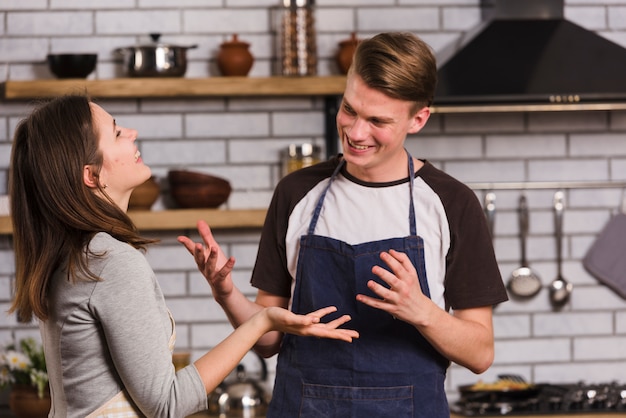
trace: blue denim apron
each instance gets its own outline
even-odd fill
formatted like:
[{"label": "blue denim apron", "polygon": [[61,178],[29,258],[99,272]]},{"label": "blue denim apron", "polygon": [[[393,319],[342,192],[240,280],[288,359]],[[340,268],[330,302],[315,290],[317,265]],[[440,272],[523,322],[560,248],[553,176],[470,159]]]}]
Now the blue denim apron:
[{"label": "blue denim apron", "polygon": [[408,154],[410,204],[409,213],[410,236],[351,245],[335,239],[314,234],[325,196],[344,163],[339,164],[318,201],[307,234],[301,237],[292,308],[295,313],[306,313],[331,305],[339,308],[332,318],[347,314],[353,318],[346,327],[360,331],[360,338],[351,343],[285,334],[278,360],[275,387],[267,418],[325,418],[329,417],[352,418],[449,418],[450,414],[444,389],[445,375],[449,362],[432,347],[414,327],[403,321],[396,320],[389,314],[356,301],[356,293],[378,297],[365,286],[370,279],[387,285],[370,272],[374,264],[386,268],[379,257],[380,252],[394,249],[407,254],[416,268],[423,293],[430,297],[425,268],[423,239],[417,235],[413,198],[414,171],[412,158]]}]

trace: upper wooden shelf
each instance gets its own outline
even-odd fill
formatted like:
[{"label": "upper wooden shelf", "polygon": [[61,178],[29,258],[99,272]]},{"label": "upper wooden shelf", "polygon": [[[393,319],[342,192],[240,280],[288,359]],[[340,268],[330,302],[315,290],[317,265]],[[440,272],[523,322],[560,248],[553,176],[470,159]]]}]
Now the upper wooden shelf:
[{"label": "upper wooden shelf", "polygon": [[[4,100],[46,98],[71,93],[86,93],[95,98],[166,98],[189,97],[282,96],[339,96],[343,94],[346,81],[346,76],[296,77],[276,76],[274,77],[239,77],[175,78],[160,77],[154,78],[122,78],[98,80],[72,79],[54,79],[42,80],[6,81],[0,86]],[[609,102],[605,103],[551,103],[529,104],[480,104],[431,106],[431,113],[484,113],[525,112],[626,110],[626,103]]]},{"label": "upper wooden shelf", "polygon": [[[198,220],[205,220],[212,229],[234,229],[259,228],[263,225],[266,213],[266,209],[234,210],[208,209],[178,209],[174,210],[152,211],[129,211],[128,214],[140,231],[155,231],[174,230],[195,229]],[[10,216],[0,216],[0,235],[8,235],[12,234],[12,228]]]},{"label": "upper wooden shelf", "polygon": [[99,80],[72,79],[20,81],[7,81],[3,83],[5,99],[10,100],[52,97],[70,93],[86,93],[95,98],[125,98],[160,97],[164,98],[201,96],[206,97],[247,96],[330,96],[343,94],[346,81],[345,76],[327,76],[325,77],[228,77],[192,78],[123,78]]}]

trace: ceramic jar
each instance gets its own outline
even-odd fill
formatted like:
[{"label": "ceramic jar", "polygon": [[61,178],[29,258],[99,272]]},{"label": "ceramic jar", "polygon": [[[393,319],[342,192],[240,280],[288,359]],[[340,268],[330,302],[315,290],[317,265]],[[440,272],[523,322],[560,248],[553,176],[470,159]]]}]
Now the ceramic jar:
[{"label": "ceramic jar", "polygon": [[254,58],[249,49],[250,44],[239,40],[237,34],[234,34],[231,41],[224,42],[220,46],[220,50],[217,56],[217,65],[222,75],[227,76],[247,76],[254,62]]},{"label": "ceramic jar", "polygon": [[356,35],[353,31],[349,39],[339,42],[339,49],[337,53],[336,58],[337,64],[341,73],[346,75],[351,65],[354,54],[359,41],[356,36]]},{"label": "ceramic jar", "polygon": [[48,391],[43,398],[39,398],[36,387],[26,385],[14,385],[9,395],[9,407],[12,413],[18,418],[45,418],[47,417],[51,407],[51,399]]}]

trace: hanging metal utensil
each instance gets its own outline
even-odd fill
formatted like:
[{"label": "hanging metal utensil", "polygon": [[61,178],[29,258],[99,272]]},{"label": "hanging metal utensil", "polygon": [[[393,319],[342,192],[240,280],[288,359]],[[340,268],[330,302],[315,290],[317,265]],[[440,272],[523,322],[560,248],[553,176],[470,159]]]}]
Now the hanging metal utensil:
[{"label": "hanging metal utensil", "polygon": [[557,277],[550,283],[550,301],[554,307],[561,307],[568,302],[571,293],[573,289],[573,285],[562,276],[562,245],[563,223],[564,201],[564,194],[561,190],[555,193],[554,200],[554,217],[555,227],[557,266]]},{"label": "hanging metal utensil", "polygon": [[532,270],[529,266],[526,257],[526,242],[529,226],[529,215],[526,197],[522,194],[520,197],[518,210],[519,216],[519,221],[521,253],[521,267],[514,270],[511,274],[507,286],[512,295],[521,298],[529,298],[537,294],[540,290],[542,285],[541,280],[537,273]]},{"label": "hanging metal utensil", "polygon": [[489,191],[485,196],[484,205],[484,209],[487,221],[489,232],[493,241],[494,235],[495,218],[496,204],[495,206],[496,198],[495,193]]}]

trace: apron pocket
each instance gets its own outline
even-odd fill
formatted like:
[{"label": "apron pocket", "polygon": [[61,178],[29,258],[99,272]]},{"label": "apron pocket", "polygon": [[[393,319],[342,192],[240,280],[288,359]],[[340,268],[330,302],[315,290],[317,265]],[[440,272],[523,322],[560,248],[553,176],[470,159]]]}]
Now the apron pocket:
[{"label": "apron pocket", "polygon": [[413,417],[413,386],[381,387],[358,387],[303,384],[302,403],[299,418],[335,417],[339,418],[354,417],[367,417],[388,418]]}]

